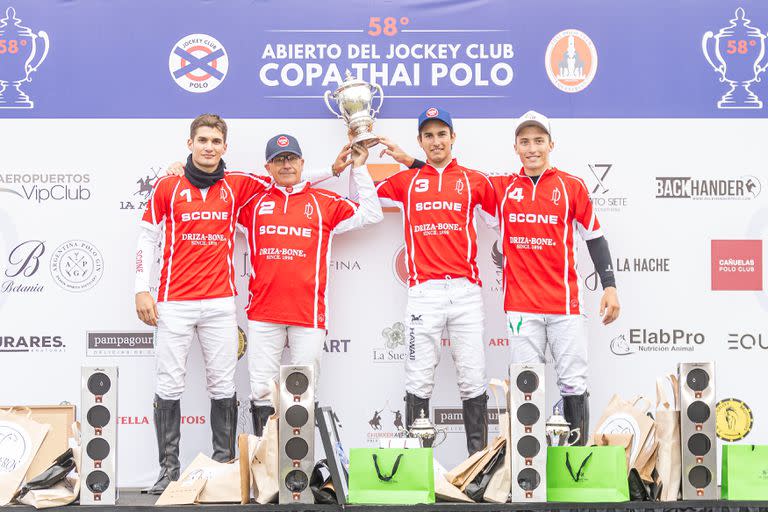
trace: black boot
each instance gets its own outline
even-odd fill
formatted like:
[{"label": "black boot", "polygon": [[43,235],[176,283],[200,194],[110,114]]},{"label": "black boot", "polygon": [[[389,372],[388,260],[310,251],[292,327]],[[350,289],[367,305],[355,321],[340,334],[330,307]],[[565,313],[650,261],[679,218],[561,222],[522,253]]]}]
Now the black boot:
[{"label": "black boot", "polygon": [[180,400],[164,400],[155,395],[154,400],[154,421],[158,445],[160,472],[157,482],[150,488],[142,492],[158,495],[162,493],[171,481],[178,480],[180,472],[179,453],[180,429]]},{"label": "black boot", "polygon": [[212,459],[218,462],[229,462],[235,458],[235,443],[237,431],[237,417],[238,403],[236,395],[230,398],[218,399],[211,399],[211,411],[210,416],[211,420],[212,440],[213,450]]},{"label": "black boot", "polygon": [[265,427],[270,416],[271,416],[275,413],[275,409],[271,406],[257,406],[254,401],[251,401],[251,406],[250,410],[252,414],[252,418],[254,431],[254,435],[262,438],[264,426]]},{"label": "black boot", "polygon": [[[585,446],[589,436],[589,405],[588,401],[589,393],[585,392],[584,394],[580,395],[563,396],[563,415],[565,419],[570,425],[571,429],[580,428],[580,439],[573,445],[578,446]],[[575,438],[575,434],[569,439],[570,443]]]},{"label": "black boot", "polygon": [[487,406],[488,396],[486,392],[476,397],[462,401],[463,415],[463,421],[465,428],[467,443],[467,447],[469,455],[481,450],[486,447],[488,440],[488,423]]},{"label": "black boot", "polygon": [[416,419],[420,418],[423,410],[425,419],[429,417],[429,398],[424,399],[410,393],[406,393],[405,399],[406,405],[405,409],[406,415],[406,429],[410,429],[413,423]]}]

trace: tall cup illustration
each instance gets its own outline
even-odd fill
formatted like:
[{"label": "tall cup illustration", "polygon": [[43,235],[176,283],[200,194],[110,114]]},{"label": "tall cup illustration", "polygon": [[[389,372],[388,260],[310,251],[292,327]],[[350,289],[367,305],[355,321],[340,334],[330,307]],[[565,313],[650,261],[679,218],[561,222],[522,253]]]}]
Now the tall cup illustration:
[{"label": "tall cup illustration", "polygon": [[[718,102],[718,109],[758,109],[763,107],[762,101],[750,90],[751,83],[760,81],[759,75],[767,69],[768,65],[761,65],[765,52],[765,35],[757,28],[750,26],[750,20],[745,18],[745,12],[742,7],[735,10],[735,18],[730,20],[730,26],[722,28],[715,36],[711,30],[705,33],[702,40],[702,49],[705,57],[714,70],[719,73],[721,82],[727,82],[730,86],[730,90],[726,92]],[[714,61],[710,50],[710,46],[714,47]],[[710,45],[710,40],[714,40],[714,44]]]},{"label": "tall cup illustration", "polygon": [[[21,25],[21,20],[16,17],[16,10],[10,6],[6,11],[5,18],[0,19],[0,108],[33,108],[34,102],[30,100],[29,96],[20,89],[22,83],[31,81],[31,74],[38,69],[47,56],[50,44],[47,33],[41,30],[36,34],[30,29]],[[38,41],[38,37],[42,41],[41,45]]]},{"label": "tall cup illustration", "polygon": [[[383,103],[384,96],[382,88],[377,84],[372,84],[362,80],[355,79],[347,69],[345,80],[335,92],[325,91],[324,98],[327,108],[339,118],[344,120],[348,128],[353,134],[352,144],[363,143],[369,148],[379,143],[378,137],[371,132],[375,117],[378,113]],[[379,94],[379,105],[374,110],[373,101],[377,90]],[[331,104],[330,99],[334,99],[340,112],[335,111]]]}]

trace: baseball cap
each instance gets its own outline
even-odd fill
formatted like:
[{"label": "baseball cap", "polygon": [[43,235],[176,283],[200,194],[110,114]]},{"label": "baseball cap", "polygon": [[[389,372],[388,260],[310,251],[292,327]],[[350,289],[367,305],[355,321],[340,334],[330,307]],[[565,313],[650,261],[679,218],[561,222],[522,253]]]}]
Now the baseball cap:
[{"label": "baseball cap", "polygon": [[452,118],[449,112],[445,110],[440,109],[436,107],[429,107],[420,114],[418,121],[418,125],[419,131],[423,124],[428,121],[434,119],[442,121],[446,124],[453,130]]},{"label": "baseball cap", "polygon": [[551,138],[552,134],[549,119],[545,116],[533,110],[530,110],[524,114],[518,119],[515,131],[515,137],[524,128],[530,126],[538,126],[547,132]]},{"label": "baseball cap", "polygon": [[265,156],[267,162],[271,161],[276,155],[283,153],[291,153],[301,157],[302,155],[301,149],[298,142],[295,137],[285,134],[278,134],[270,139],[267,143],[266,147]]}]

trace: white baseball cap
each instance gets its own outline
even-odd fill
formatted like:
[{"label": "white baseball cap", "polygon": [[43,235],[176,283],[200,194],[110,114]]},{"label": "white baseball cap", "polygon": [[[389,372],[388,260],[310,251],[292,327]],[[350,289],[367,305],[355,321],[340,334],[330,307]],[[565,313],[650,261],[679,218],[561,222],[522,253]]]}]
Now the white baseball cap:
[{"label": "white baseball cap", "polygon": [[549,119],[545,116],[535,111],[531,110],[524,114],[518,119],[515,131],[515,136],[517,136],[521,129],[530,126],[537,126],[541,128],[551,136],[552,136]]}]

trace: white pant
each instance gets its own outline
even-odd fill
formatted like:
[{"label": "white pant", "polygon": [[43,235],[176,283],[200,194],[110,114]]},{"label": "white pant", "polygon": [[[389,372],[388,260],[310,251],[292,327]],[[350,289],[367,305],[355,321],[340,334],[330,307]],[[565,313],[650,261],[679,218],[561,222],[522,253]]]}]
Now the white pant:
[{"label": "white pant", "polygon": [[407,354],[405,365],[406,377],[406,391],[421,398],[430,398],[433,392],[435,370],[440,360],[442,332],[447,327],[452,358],[456,367],[460,398],[466,400],[481,395],[486,391],[485,352],[483,338],[484,315],[481,288],[464,278],[456,279],[430,280],[409,288],[405,322]]},{"label": "white pant", "polygon": [[536,314],[532,313],[506,311],[507,327],[511,352],[511,362],[516,363],[545,363],[545,352],[547,343],[549,343],[558,377],[558,385],[561,395],[581,395],[587,391],[587,338],[585,317],[581,315]]},{"label": "white pant", "polygon": [[248,336],[248,363],[251,391],[250,399],[258,406],[271,405],[272,382],[278,379],[282,353],[288,339],[291,365],[313,365],[315,388],[317,394],[320,365],[326,333],[324,329],[294,326],[256,321],[249,321]]},{"label": "white pant", "polygon": [[178,400],[184,391],[187,359],[195,330],[201,346],[206,370],[206,384],[210,399],[231,398],[235,393],[235,385],[234,378],[238,344],[235,297],[222,298],[184,301],[166,301],[157,303],[159,317],[155,337],[156,373],[156,393],[161,399]]}]

